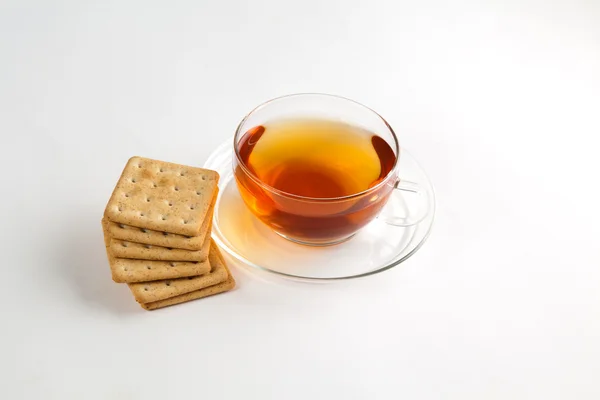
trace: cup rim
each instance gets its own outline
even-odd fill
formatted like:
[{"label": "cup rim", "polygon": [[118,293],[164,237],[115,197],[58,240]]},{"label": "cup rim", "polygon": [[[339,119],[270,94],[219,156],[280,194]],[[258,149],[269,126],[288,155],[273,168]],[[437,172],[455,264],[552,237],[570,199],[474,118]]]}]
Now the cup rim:
[{"label": "cup rim", "polygon": [[[238,164],[249,177],[262,187],[272,192],[284,197],[305,201],[316,202],[331,202],[344,201],[365,195],[376,191],[387,183],[390,178],[394,176],[395,171],[397,167],[400,155],[400,148],[398,139],[393,129],[390,125],[381,115],[371,108],[357,101],[341,96],[324,93],[312,92],[307,92],[303,93],[297,93],[280,96],[271,99],[260,104],[247,113],[237,126],[233,140],[233,145],[234,151]],[[335,98],[353,103],[375,114],[385,125],[393,137],[396,153],[396,159],[393,166],[383,180],[376,185],[363,191],[340,197],[320,198],[310,197],[298,195],[280,190],[264,182],[246,167],[245,163],[242,161],[237,144],[237,140],[241,133],[241,127],[253,113],[276,101],[292,97],[311,96],[321,96]]]}]

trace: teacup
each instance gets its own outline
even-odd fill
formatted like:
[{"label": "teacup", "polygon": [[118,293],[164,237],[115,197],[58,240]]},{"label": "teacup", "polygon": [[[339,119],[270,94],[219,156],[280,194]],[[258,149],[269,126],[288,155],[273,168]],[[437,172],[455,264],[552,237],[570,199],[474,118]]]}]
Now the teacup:
[{"label": "teacup", "polygon": [[[302,244],[319,246],[336,244],[347,240],[378,216],[392,194],[402,195],[401,191],[406,190],[418,193],[418,184],[404,183],[399,179],[398,162],[400,148],[396,134],[386,120],[373,110],[355,101],[327,94],[294,94],[271,100],[255,108],[239,123],[234,140],[233,169],[239,191],[245,203],[252,213],[282,237]],[[419,222],[426,215],[385,217],[386,222],[400,226],[409,226]]]}]

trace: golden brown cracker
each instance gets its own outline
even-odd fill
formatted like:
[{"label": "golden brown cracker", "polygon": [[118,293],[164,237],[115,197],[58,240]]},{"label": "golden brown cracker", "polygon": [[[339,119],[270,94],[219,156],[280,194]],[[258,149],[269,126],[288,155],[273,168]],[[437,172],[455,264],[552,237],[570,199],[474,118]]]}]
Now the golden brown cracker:
[{"label": "golden brown cracker", "polygon": [[109,221],[152,230],[188,236],[198,236],[203,223],[206,218],[212,200],[217,187],[219,176],[217,172],[205,169],[165,162],[139,157],[132,157],[127,163],[106,207],[104,215]]},{"label": "golden brown cracker", "polygon": [[106,222],[108,230],[113,238],[136,243],[147,244],[163,247],[190,250],[201,250],[207,234],[210,236],[210,231],[215,203],[217,198],[218,190],[217,188],[208,212],[199,232],[198,236],[187,236],[164,232],[155,231],[150,229],[134,227],[129,225],[117,223],[110,221]]},{"label": "golden brown cracker", "polygon": [[191,276],[196,276],[208,273],[211,269],[210,263],[208,259],[200,262],[162,261],[114,258],[109,256],[109,261],[113,280],[118,283],[131,283],[183,278]]},{"label": "golden brown cracker", "polygon": [[224,282],[198,290],[161,300],[148,303],[142,303],[141,306],[147,310],[152,310],[169,306],[209,296],[228,291],[234,288],[236,284],[234,279],[226,265],[222,256],[217,248],[216,252],[218,257],[214,261],[222,264],[226,271],[228,276]]},{"label": "golden brown cracker", "polygon": [[157,281],[153,282],[131,283],[129,287],[138,303],[149,303],[173,297],[215,285],[226,281],[228,277],[228,273],[223,262],[219,259],[218,250],[215,250],[216,246],[213,241],[209,255],[209,262],[211,266],[211,271],[203,275],[178,279]]},{"label": "golden brown cracker", "polygon": [[208,257],[210,245],[210,237],[207,235],[201,250],[187,250],[164,247],[125,241],[119,239],[111,238],[109,248],[112,255],[117,258],[122,258],[142,260],[173,261],[205,261]]},{"label": "golden brown cracker", "polygon": [[212,286],[177,296],[154,302],[140,304],[145,310],[153,310],[170,306],[206,297],[228,291],[235,287],[235,281],[232,276],[230,276],[225,282]]},{"label": "golden brown cracker", "polygon": [[[201,262],[161,261],[141,260],[118,258],[114,257],[110,250],[110,243],[111,237],[106,226],[106,220],[103,220],[103,226],[107,255],[112,274],[112,279],[118,283],[143,282],[150,281],[181,278],[191,276],[198,276],[210,272],[211,268],[208,258]],[[209,235],[205,240],[206,245],[209,246],[211,241]]]}]

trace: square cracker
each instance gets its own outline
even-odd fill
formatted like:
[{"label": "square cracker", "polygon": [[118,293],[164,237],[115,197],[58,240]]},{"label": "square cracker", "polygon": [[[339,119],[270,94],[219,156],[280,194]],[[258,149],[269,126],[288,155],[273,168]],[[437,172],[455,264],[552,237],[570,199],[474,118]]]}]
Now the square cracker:
[{"label": "square cracker", "polygon": [[[146,244],[131,242],[113,238],[111,237],[109,245],[109,249],[112,255],[117,258],[144,260],[171,261],[204,261],[208,258],[210,246],[210,234],[207,234],[202,247],[200,250],[188,250],[157,246]],[[209,225],[209,232],[212,225],[211,222]]]},{"label": "square cracker", "polygon": [[[201,275],[210,272],[211,268],[208,258],[202,262],[186,262],[164,261],[140,260],[116,258],[111,254],[109,246],[110,240],[110,235],[106,229],[106,220],[103,220],[105,242],[107,245],[107,254],[112,274],[112,278],[115,282],[120,283],[142,282],[169,279],[173,279]],[[205,240],[210,247],[210,238],[208,235]]]},{"label": "square cracker", "polygon": [[153,230],[189,236],[198,236],[201,227],[207,215],[211,201],[216,190],[219,177],[218,173],[210,170],[137,157],[132,157],[127,163],[106,207],[104,215],[110,221]]},{"label": "square cracker", "polygon": [[140,303],[149,303],[173,297],[201,289],[221,283],[227,280],[228,274],[223,262],[220,261],[216,245],[213,241],[209,255],[209,262],[211,267],[211,271],[205,275],[169,280],[165,280],[152,282],[130,283],[129,287],[135,298]]},{"label": "square cracker", "polygon": [[132,283],[182,278],[190,276],[196,276],[208,273],[211,269],[210,263],[208,259],[202,262],[159,261],[149,260],[140,260],[116,258],[109,256],[109,261],[112,273],[112,279],[118,283]]},{"label": "square cracker", "polygon": [[190,250],[201,250],[204,244],[204,240],[207,234],[210,235],[210,226],[212,219],[214,208],[218,192],[218,188],[214,195],[208,212],[197,236],[187,236],[135,227],[128,225],[109,221],[104,218],[106,225],[111,237],[125,241],[171,248]]},{"label": "square cracker", "polygon": [[226,265],[217,247],[218,260],[215,261],[222,263],[228,275],[227,280],[221,283],[198,290],[176,296],[162,300],[141,304],[142,307],[147,310],[152,310],[169,306],[189,301],[206,297],[231,290],[235,287],[235,281]]},{"label": "square cracker", "polygon": [[145,310],[153,310],[170,306],[194,300],[229,291],[235,287],[235,280],[230,274],[228,278],[225,282],[212,286],[184,294],[170,298],[149,303],[144,303],[140,304]]},{"label": "square cracker", "polygon": [[148,244],[162,247],[189,250],[196,251],[201,249],[208,231],[208,221],[211,217],[210,212],[200,231],[199,236],[186,236],[140,228],[108,221],[108,230],[111,236],[116,239],[143,244]]}]

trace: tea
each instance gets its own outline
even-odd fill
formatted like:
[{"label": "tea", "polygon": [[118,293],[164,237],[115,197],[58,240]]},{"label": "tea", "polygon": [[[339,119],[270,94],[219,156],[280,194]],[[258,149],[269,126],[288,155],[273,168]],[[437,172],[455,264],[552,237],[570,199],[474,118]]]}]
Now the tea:
[{"label": "tea", "polygon": [[288,119],[270,122],[250,129],[242,136],[237,145],[240,159],[246,170],[236,165],[235,174],[242,197],[251,210],[263,221],[281,233],[301,241],[305,238],[328,240],[351,234],[371,220],[384,204],[391,187],[383,187],[370,195],[353,196],[376,186],[386,178],[395,165],[396,153],[384,139],[365,129],[334,120],[314,119]]}]

